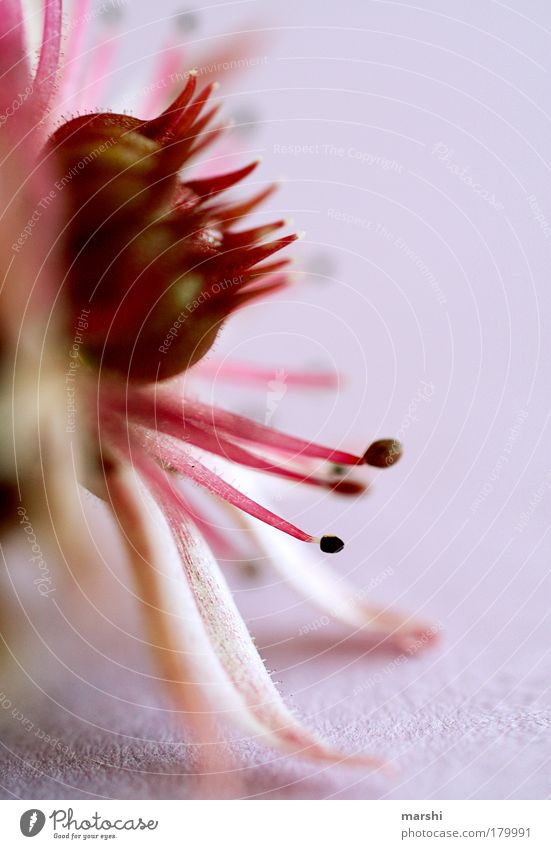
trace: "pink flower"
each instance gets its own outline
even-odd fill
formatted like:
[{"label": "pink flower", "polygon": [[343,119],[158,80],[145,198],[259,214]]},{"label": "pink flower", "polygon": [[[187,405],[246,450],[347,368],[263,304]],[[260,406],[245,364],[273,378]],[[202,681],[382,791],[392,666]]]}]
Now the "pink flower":
[{"label": "pink flower", "polygon": [[[165,680],[192,724],[211,712],[226,712],[283,750],[331,761],[346,757],[306,730],[287,708],[266,671],[205,538],[216,549],[228,544],[184,493],[178,481],[185,477],[237,510],[326,553],[340,552],[345,544],[333,533],[312,534],[277,515],[212,471],[207,457],[220,457],[243,468],[243,480],[252,487],[247,468],[355,497],[367,487],[359,475],[365,464],[383,468],[397,461],[402,449],[394,440],[379,440],[359,454],[310,442],[199,401],[183,388],[182,376],[190,369],[199,369],[222,324],[239,308],[291,285],[285,274],[287,259],[274,256],[298,238],[294,234],[271,238],[286,222],[244,228],[241,221],[271,194],[272,186],[244,201],[231,201],[226,192],[252,172],[258,162],[219,176],[189,177],[189,164],[220,136],[223,127],[212,125],[218,106],[210,106],[215,84],[198,89],[196,73],[190,72],[176,99],[153,120],[110,113],[85,113],[55,127],[55,94],[71,89],[71,75],[78,74],[78,45],[86,19],[85,4],[77,2],[64,67],[60,66],[61,0],[45,1],[45,22],[39,62],[33,78],[26,57],[24,25],[18,0],[4,2],[1,30],[3,80],[0,129],[3,174],[13,182],[4,198],[4,245],[11,244],[19,282],[8,287],[3,318],[7,348],[13,352],[21,344],[14,338],[23,324],[30,361],[60,388],[60,352],[69,349],[74,379],[80,480],[110,504],[125,540],[142,598],[147,602],[150,638]],[[274,560],[288,581],[347,625],[407,647],[427,630],[409,618],[368,606],[321,562],[302,562],[285,550]],[[176,548],[179,553],[181,619],[164,611],[169,584],[165,566]],[[44,406],[35,428],[61,433],[59,419]],[[320,375],[286,374],[288,381],[317,384]],[[238,367],[238,378],[256,380],[262,372]],[[62,467],[44,469],[47,479],[65,480]],[[254,521],[251,526],[261,544],[266,541]],[[372,758],[355,758],[363,764],[378,765]],[[26,435],[26,449],[33,445],[33,432]],[[58,508],[57,523],[63,523],[63,509]],[[16,165],[20,178],[9,177]]]}]

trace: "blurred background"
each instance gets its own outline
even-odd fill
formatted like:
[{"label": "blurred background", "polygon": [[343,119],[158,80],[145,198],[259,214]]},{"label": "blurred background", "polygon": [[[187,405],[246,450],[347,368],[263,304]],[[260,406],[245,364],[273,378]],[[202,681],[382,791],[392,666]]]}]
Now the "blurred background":
[{"label": "blurred background", "polygon": [[[284,694],[305,721],[347,750],[363,749],[395,760],[401,772],[395,781],[291,761],[249,742],[237,743],[246,796],[264,798],[545,798],[551,791],[549,736],[550,627],[549,516],[551,501],[549,274],[551,266],[551,10],[546,2],[485,0],[476,4],[380,0],[291,3],[257,0],[189,6],[160,0],[152,3],[98,3],[86,49],[105,69],[89,92],[90,107],[134,112],[153,94],[151,76],[165,47],[182,52],[182,72],[195,65],[200,75],[220,77],[225,114],[236,120],[231,140],[209,151],[206,167],[230,168],[262,155],[262,164],[248,181],[247,190],[281,177],[282,186],[257,220],[288,217],[307,234],[294,250],[296,286],[283,296],[253,306],[229,323],[211,356],[280,368],[279,388],[260,383],[249,390],[217,379],[197,385],[203,396],[307,438],[362,451],[373,438],[398,436],[406,449],[397,467],[373,475],[371,493],[355,502],[267,480],[264,500],[301,527],[338,532],[348,544],[333,565],[368,598],[414,612],[442,631],[439,646],[406,658],[369,649],[358,634],[350,637],[296,596],[261,561],[249,570],[227,565],[238,603]],[[115,576],[128,596],[130,581],[103,531],[106,566],[81,593],[85,612],[72,622],[70,602],[43,616],[29,592],[28,607],[34,628],[21,666],[28,671],[37,652],[49,656],[50,673],[34,669],[25,691],[26,712],[67,743],[76,758],[62,760],[52,744],[33,750],[27,733],[4,711],[5,793],[49,798],[82,796],[177,797],[191,793],[185,758],[136,661],[129,661],[140,625],[123,624],[119,604],[99,602]],[[286,377],[294,369],[320,369],[334,375],[335,390],[297,390]],[[90,521],[103,528],[102,508],[90,498]],[[56,718],[39,713],[56,704]]]}]

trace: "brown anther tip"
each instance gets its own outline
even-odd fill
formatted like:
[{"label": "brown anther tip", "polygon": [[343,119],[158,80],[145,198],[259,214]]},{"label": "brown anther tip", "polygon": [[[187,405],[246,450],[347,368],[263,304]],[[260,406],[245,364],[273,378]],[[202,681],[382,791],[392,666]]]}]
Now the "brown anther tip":
[{"label": "brown anther tip", "polygon": [[399,460],[403,451],[401,443],[397,440],[393,439],[383,439],[375,441],[371,444],[365,453],[363,458],[365,463],[368,465],[380,468],[386,468],[391,466]]},{"label": "brown anther tip", "polygon": [[319,545],[322,552],[327,553],[337,553],[341,551],[344,547],[344,542],[339,538],[335,535],[329,534],[321,537]]}]

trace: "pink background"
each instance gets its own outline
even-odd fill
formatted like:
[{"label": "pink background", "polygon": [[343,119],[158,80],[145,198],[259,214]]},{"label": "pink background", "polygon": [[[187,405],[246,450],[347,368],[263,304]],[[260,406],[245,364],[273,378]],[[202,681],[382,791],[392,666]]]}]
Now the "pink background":
[{"label": "pink background", "polygon": [[[307,235],[297,248],[297,287],[278,300],[256,306],[228,327],[215,353],[289,369],[319,366],[340,375],[337,393],[287,388],[272,421],[294,433],[360,450],[378,436],[401,435],[407,450],[399,467],[374,477],[371,495],[355,502],[268,482],[277,510],[308,529],[337,531],[348,543],[332,564],[361,590],[374,581],[373,599],[412,611],[442,628],[441,645],[402,663],[329,624],[314,625],[320,614],[293,595],[265,565],[253,581],[229,566],[241,609],[286,697],[306,722],[348,751],[366,750],[396,761],[400,771],[396,780],[284,758],[249,741],[233,744],[242,762],[243,795],[267,798],[542,798],[550,796],[549,512],[551,501],[551,456],[549,438],[549,279],[551,240],[535,217],[534,202],[551,223],[550,121],[551,11],[546,2],[339,2],[253,2],[208,4],[196,13],[194,30],[179,33],[194,57],[220,44],[220,34],[242,29],[262,30],[267,37],[241,54],[262,61],[221,82],[227,112],[237,116],[236,144],[245,158],[261,154],[264,161],[248,185],[286,177],[269,211],[291,217]],[[140,671],[148,668],[135,640],[120,635],[121,622],[139,635],[139,626],[114,601],[102,606],[107,622],[88,609],[73,620],[70,600],[47,608],[29,592],[25,605],[36,627],[18,658],[29,674],[10,696],[34,722],[70,746],[70,757],[35,739],[1,710],[3,794],[28,797],[176,797],[193,795],[192,750],[180,745],[170,718]],[[118,69],[98,107],[128,108],[148,80],[147,67],[166,39],[178,4],[134,2],[124,11]],[[264,419],[269,389],[215,386],[224,404]],[[109,587],[107,570],[92,581],[91,596]],[[97,504],[90,502],[91,521],[102,522]],[[282,152],[282,146],[300,146],[300,152]]]}]

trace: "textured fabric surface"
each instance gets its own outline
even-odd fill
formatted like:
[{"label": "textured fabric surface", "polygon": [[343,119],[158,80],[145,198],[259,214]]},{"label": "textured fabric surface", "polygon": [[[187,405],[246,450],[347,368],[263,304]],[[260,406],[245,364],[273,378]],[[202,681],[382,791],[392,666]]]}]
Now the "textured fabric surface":
[{"label": "textured fabric surface", "polygon": [[[546,594],[532,594],[530,604],[521,604],[523,616],[511,616],[510,606],[478,598],[459,614],[455,591],[439,596],[439,614],[432,620],[442,631],[436,647],[408,655],[370,644],[361,633],[349,636],[276,584],[266,568],[255,580],[234,575],[235,591],[266,660],[288,701],[308,725],[347,752],[376,753],[396,767],[393,778],[344,766],[327,767],[284,756],[235,731],[228,749],[234,765],[232,774],[199,782],[196,775],[197,748],[188,744],[175,715],[163,699],[140,639],[140,620],[113,590],[113,583],[131,586],[118,557],[111,553],[118,572],[79,584],[93,612],[73,594],[59,592],[55,606],[27,598],[35,630],[28,628],[13,644],[21,668],[3,676],[0,717],[2,796],[9,798],[188,798],[234,794],[249,798],[543,798],[549,795],[550,722]],[[384,584],[394,583],[399,594],[399,579],[389,575]]]},{"label": "textured fabric surface", "polygon": [[[401,771],[395,780],[363,775],[356,769],[338,767],[322,768],[278,755],[252,743],[232,747],[241,764],[242,795],[254,798],[540,798],[548,796],[550,715],[539,695],[548,682],[537,675],[522,675],[522,686],[511,672],[498,672],[489,679],[475,670],[466,678],[451,664],[426,659],[410,663],[412,669],[388,674],[383,684],[366,691],[367,710],[359,698],[347,698],[342,679],[361,687],[370,671],[385,668],[381,658],[355,663],[341,651],[332,661],[353,664],[353,669],[332,678],[331,665],[321,660],[309,661],[309,676],[328,676],[306,702],[309,722],[349,751],[362,749],[396,757]],[[197,793],[197,781],[188,773],[193,772],[194,752],[182,743],[170,722],[156,712],[137,711],[122,705],[117,712],[102,709],[101,698],[86,695],[68,700],[66,692],[55,694],[65,706],[60,717],[51,704],[33,705],[23,699],[24,708],[56,742],[40,742],[16,722],[3,719],[1,767],[3,798],[187,798]],[[305,686],[299,673],[286,675],[287,686]],[[68,703],[76,716],[67,713]]]}]

